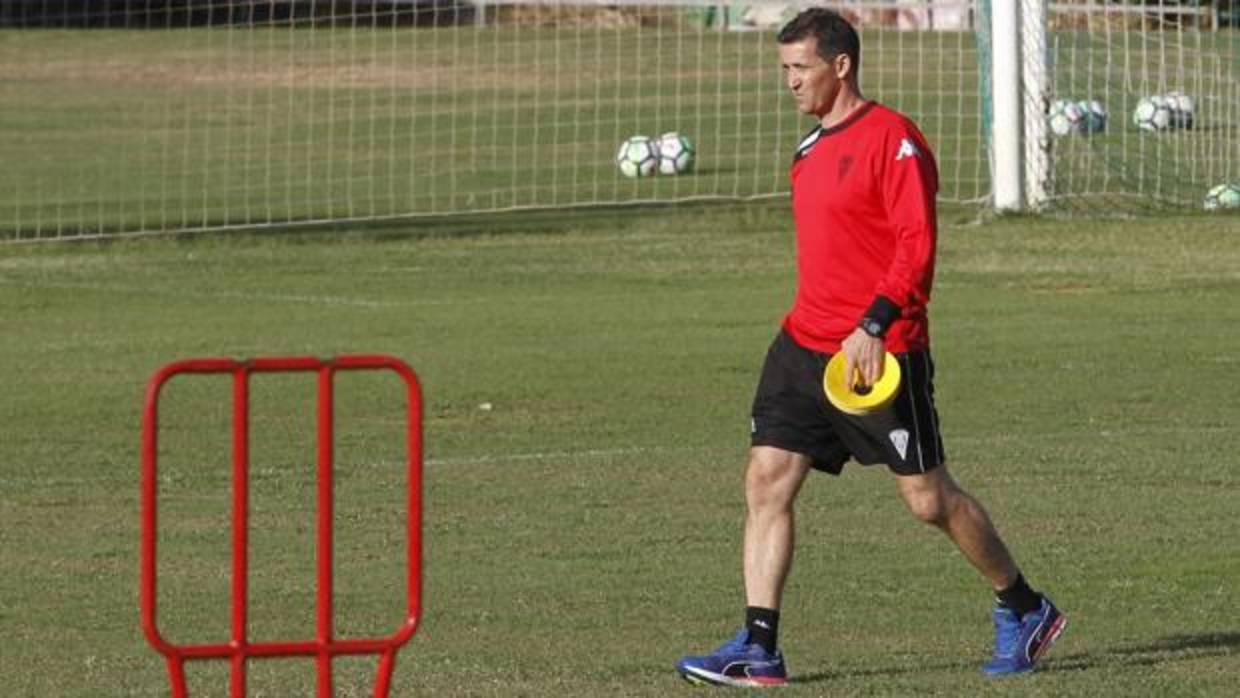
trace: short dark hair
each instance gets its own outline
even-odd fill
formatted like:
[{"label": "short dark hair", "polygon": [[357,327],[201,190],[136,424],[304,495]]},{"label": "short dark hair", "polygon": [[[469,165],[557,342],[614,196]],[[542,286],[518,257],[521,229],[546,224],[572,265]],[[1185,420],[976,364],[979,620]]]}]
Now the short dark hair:
[{"label": "short dark hair", "polygon": [[777,37],[777,41],[782,44],[795,43],[814,37],[817,41],[817,52],[819,56],[828,61],[840,54],[848,55],[853,68],[852,73],[856,76],[860,67],[860,39],[854,27],[842,15],[831,9],[815,7],[802,11],[782,28]]}]

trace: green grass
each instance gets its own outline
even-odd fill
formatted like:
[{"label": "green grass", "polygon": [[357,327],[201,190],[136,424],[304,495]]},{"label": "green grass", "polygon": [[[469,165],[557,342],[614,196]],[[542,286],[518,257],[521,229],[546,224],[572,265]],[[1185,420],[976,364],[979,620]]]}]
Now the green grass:
[{"label": "green grass", "polygon": [[[398,663],[395,695],[675,695],[689,692],[670,671],[677,656],[718,644],[740,620],[738,541],[748,406],[760,360],[791,297],[794,264],[787,212],[780,206],[572,216],[296,235],[197,237],[5,249],[0,257],[0,383],[5,390],[0,466],[1,623],[6,696],[167,696],[163,665],[142,639],[137,614],[138,453],[141,398],[147,377],[164,362],[192,356],[389,352],[408,360],[424,378],[427,410],[426,619]],[[1051,590],[1072,623],[1041,673],[1012,681],[986,682],[977,673],[990,641],[988,590],[945,539],[905,515],[886,473],[852,467],[839,479],[815,476],[800,496],[800,551],[787,596],[783,638],[796,683],[788,695],[1231,696],[1239,666],[1240,544],[1231,532],[1238,495],[1235,382],[1240,258],[1235,215],[1064,222],[1012,217],[976,226],[946,214],[933,312],[939,407],[953,473],[988,506],[1034,584]],[[226,635],[228,386],[221,380],[178,378],[164,392],[160,626],[177,641],[219,640]],[[270,639],[313,632],[313,385],[295,376],[254,380],[252,636]],[[389,632],[400,612],[398,383],[387,375],[341,379],[339,402],[339,629],[351,635]],[[256,663],[251,695],[311,696],[312,662]],[[355,659],[339,667],[339,696],[368,695],[371,663]],[[225,695],[224,667],[190,665],[200,695]]]}]

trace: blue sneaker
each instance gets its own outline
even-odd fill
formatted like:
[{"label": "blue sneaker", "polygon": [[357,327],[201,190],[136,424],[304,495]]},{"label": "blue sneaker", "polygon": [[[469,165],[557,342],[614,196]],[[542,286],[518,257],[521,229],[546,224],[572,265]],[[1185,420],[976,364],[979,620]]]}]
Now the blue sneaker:
[{"label": "blue sneaker", "polygon": [[692,683],[747,687],[758,687],[782,685],[787,683],[785,663],[781,652],[767,652],[761,645],[748,642],[748,629],[742,629],[731,639],[708,656],[685,656],[677,662],[676,669],[683,678]]},{"label": "blue sneaker", "polygon": [[1036,663],[1042,658],[1066,627],[1067,620],[1047,597],[1043,596],[1040,608],[1027,614],[1022,619],[1012,610],[999,605],[993,611],[996,634],[996,644],[993,658],[982,669],[986,675],[999,676],[1027,672],[1034,669]]}]

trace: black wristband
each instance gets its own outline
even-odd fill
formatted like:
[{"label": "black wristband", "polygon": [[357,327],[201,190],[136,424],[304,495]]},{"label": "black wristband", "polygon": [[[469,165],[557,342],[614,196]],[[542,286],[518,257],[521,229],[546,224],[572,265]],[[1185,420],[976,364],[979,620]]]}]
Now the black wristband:
[{"label": "black wristband", "polygon": [[888,298],[878,294],[857,326],[866,333],[877,338],[883,338],[890,327],[901,314],[900,308]]}]

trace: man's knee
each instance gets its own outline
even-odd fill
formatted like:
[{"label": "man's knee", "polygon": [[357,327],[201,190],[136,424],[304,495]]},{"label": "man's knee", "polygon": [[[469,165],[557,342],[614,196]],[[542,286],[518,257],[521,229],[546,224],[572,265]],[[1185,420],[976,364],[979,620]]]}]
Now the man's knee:
[{"label": "man's knee", "polygon": [[959,503],[963,494],[949,477],[938,473],[931,476],[913,476],[920,480],[909,480],[901,483],[900,493],[907,508],[913,516],[924,523],[942,528],[947,524],[952,512]]},{"label": "man's knee", "polygon": [[745,474],[745,486],[746,502],[750,511],[781,510],[790,507],[809,468],[809,459],[802,455],[767,447],[757,447],[751,450]]},{"label": "man's knee", "polygon": [[927,524],[942,527],[947,522],[949,506],[947,501],[948,497],[938,490],[929,490],[909,494],[904,497],[904,501],[911,514],[919,520]]}]

